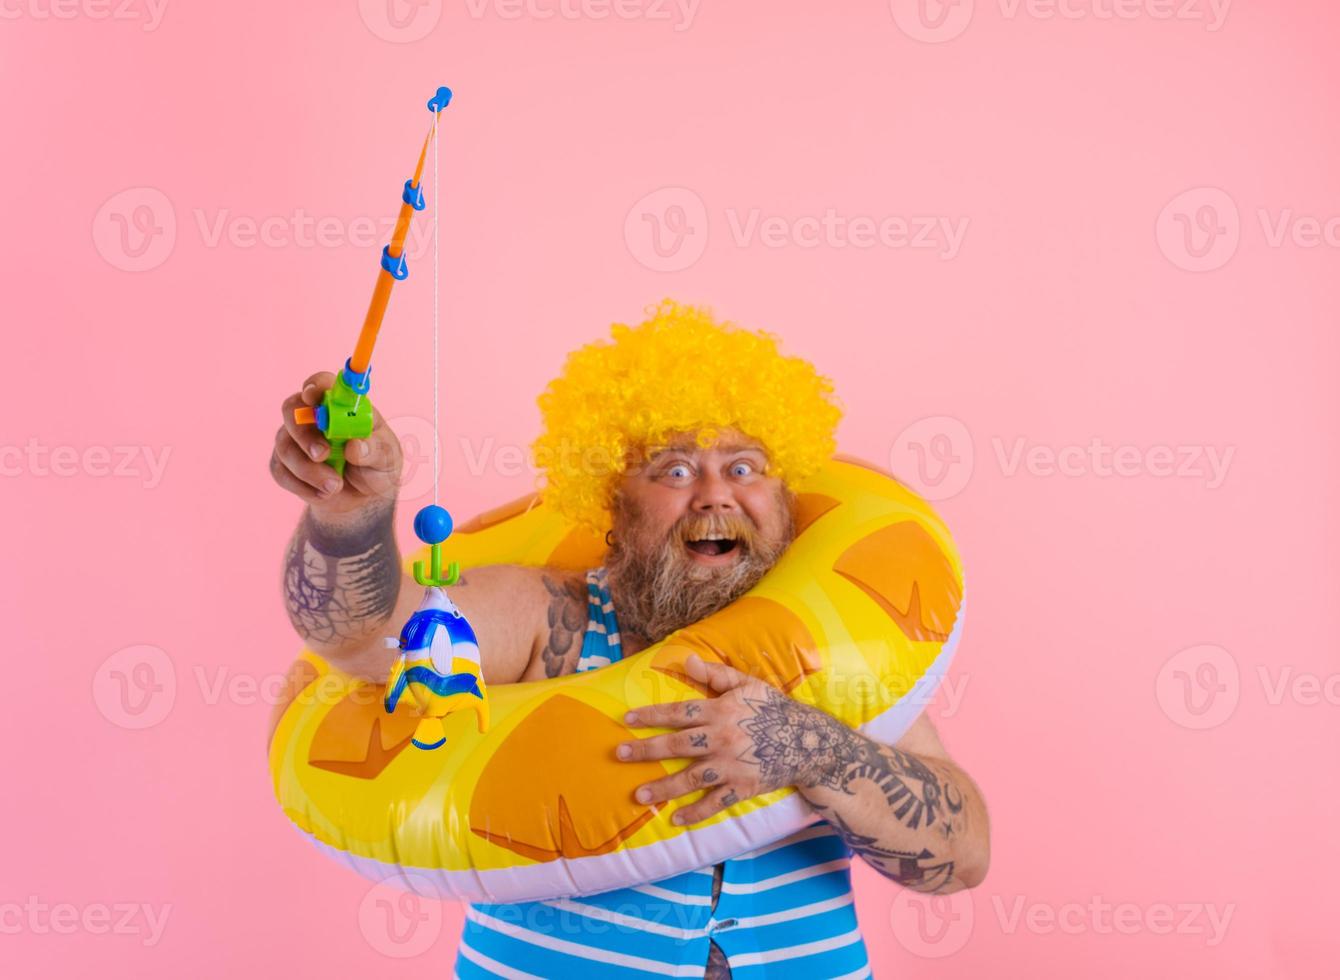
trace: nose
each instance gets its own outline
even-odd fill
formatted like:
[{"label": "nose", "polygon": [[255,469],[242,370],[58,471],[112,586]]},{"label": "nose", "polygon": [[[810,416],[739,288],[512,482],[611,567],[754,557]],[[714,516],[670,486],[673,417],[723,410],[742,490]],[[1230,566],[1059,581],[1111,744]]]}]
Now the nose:
[{"label": "nose", "polygon": [[739,513],[741,509],[735,498],[733,490],[729,482],[718,473],[707,470],[695,484],[695,492],[692,504],[694,511],[703,514],[719,513],[724,514],[732,514]]}]

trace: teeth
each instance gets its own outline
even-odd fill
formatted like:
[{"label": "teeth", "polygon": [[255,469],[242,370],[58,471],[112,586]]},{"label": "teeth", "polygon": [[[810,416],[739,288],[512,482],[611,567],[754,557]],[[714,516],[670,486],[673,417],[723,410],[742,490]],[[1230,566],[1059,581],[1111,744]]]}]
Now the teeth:
[{"label": "teeth", "polygon": [[700,540],[734,540],[733,537],[718,533],[704,535]]}]

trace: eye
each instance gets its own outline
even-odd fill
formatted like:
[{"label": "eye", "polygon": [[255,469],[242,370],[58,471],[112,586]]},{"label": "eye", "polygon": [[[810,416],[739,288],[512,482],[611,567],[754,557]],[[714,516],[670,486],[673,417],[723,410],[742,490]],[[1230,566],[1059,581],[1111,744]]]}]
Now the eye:
[{"label": "eye", "polygon": [[664,470],[664,475],[674,479],[686,479],[690,474],[690,470],[686,463],[673,463]]},{"label": "eye", "polygon": [[754,472],[753,464],[746,461],[737,461],[731,465],[731,474],[738,476],[747,476]]}]

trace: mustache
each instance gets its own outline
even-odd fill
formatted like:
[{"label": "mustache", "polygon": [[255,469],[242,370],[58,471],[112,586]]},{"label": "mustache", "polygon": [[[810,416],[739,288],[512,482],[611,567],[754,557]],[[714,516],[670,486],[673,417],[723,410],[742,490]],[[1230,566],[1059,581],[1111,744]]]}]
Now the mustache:
[{"label": "mustache", "polygon": [[743,519],[731,518],[689,518],[682,521],[676,531],[680,542],[703,539],[711,535],[722,535],[733,539],[738,543],[752,548],[756,541],[757,532],[750,522]]}]

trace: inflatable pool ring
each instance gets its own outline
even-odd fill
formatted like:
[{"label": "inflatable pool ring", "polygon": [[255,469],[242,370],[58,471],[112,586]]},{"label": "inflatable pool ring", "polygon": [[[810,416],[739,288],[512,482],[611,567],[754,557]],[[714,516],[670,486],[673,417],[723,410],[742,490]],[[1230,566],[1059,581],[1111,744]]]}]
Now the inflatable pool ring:
[{"label": "inflatable pool ring", "polygon": [[[277,799],[287,817],[322,849],[375,881],[387,880],[444,898],[509,902],[577,896],[645,883],[725,860],[793,833],[814,821],[816,815],[793,788],[748,799],[690,828],[670,823],[675,807],[637,804],[635,787],[690,764],[691,759],[621,763],[613,757],[618,742],[652,733],[623,725],[625,710],[646,704],[708,695],[683,670],[690,652],[737,667],[883,742],[894,742],[919,715],[948,666],[962,628],[963,582],[960,563],[945,526],[923,500],[883,471],[839,455],[796,489],[796,538],[777,563],[750,591],[726,608],[609,667],[547,680],[492,687],[486,731],[470,711],[441,718],[445,744],[429,752],[411,746],[420,718],[407,698],[386,714],[383,686],[354,680],[305,649],[292,666],[272,723],[269,762]],[[462,567],[504,563],[586,569],[601,564],[604,542],[553,513],[538,496],[530,495],[458,527],[441,552]]]}]

